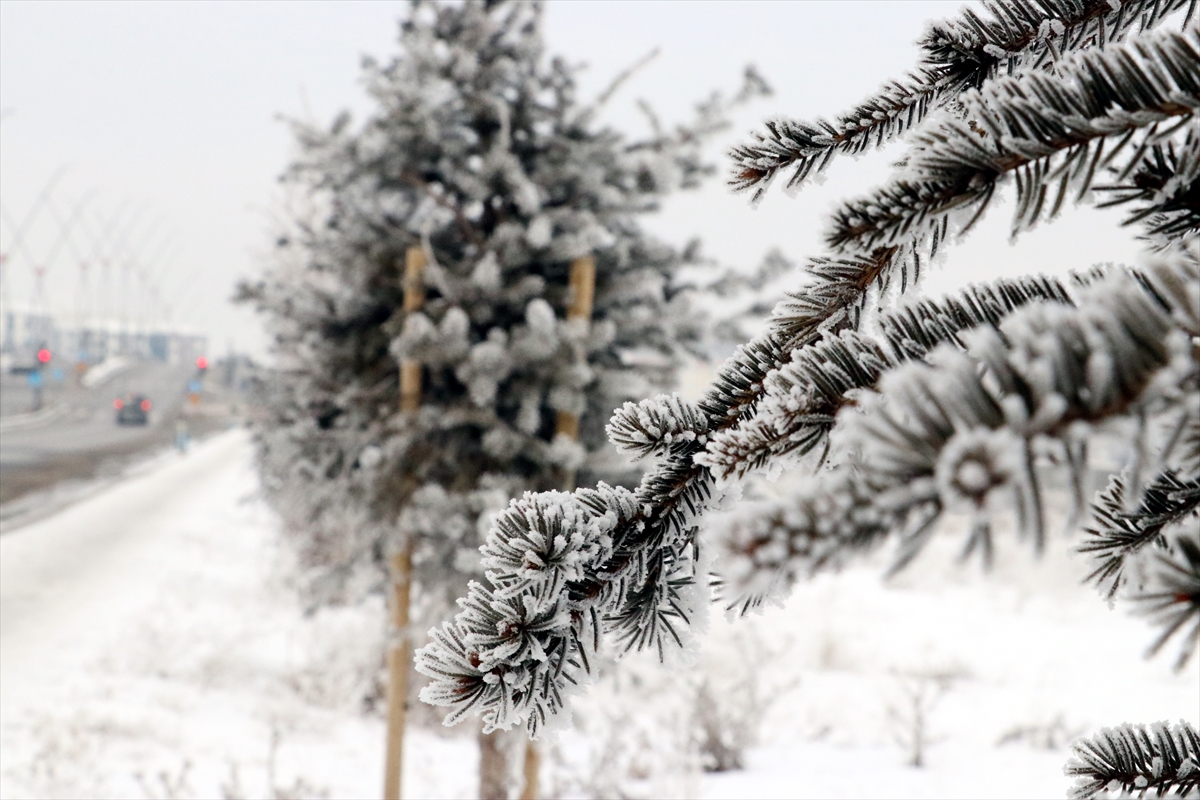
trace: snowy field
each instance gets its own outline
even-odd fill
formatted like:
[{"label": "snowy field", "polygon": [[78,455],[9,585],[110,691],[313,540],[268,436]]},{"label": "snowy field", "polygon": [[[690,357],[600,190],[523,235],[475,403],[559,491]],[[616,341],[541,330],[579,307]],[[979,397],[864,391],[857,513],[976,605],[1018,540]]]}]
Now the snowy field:
[{"label": "snowy field", "polygon": [[[568,796],[831,797],[1064,797],[1069,783],[1062,773],[1068,737],[1122,721],[1200,720],[1199,663],[1176,675],[1168,657],[1141,659],[1152,631],[1078,584],[1083,568],[1059,538],[1040,562],[1006,539],[994,574],[953,565],[955,537],[944,537],[909,571],[885,585],[874,562],[799,587],[785,608],[732,624],[716,618],[695,666],[670,673],[637,657],[623,662],[577,703],[576,728],[546,747],[547,791]],[[383,614],[379,605],[305,615],[288,583],[288,562],[273,517],[257,496],[249,437],[233,430],[195,447],[186,457],[169,456],[69,509],[0,537],[0,794],[4,797],[373,797],[380,791],[383,725],[361,702],[375,684]],[[412,729],[407,754],[406,797],[465,797],[475,791],[475,738],[431,727]],[[715,774],[700,772],[698,709],[745,742],[744,769]],[[924,767],[907,766],[916,707],[923,709]]]}]

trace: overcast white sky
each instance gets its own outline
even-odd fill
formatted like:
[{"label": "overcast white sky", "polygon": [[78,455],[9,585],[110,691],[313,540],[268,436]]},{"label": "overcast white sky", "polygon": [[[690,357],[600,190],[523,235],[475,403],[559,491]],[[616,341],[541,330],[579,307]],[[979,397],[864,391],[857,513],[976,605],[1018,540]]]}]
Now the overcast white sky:
[{"label": "overcast white sky", "polygon": [[[370,110],[358,80],[361,55],[386,59],[395,52],[396,21],[406,4],[390,2],[31,2],[0,0],[0,205],[0,249],[6,253],[4,303],[29,304],[34,298],[33,268],[44,264],[49,306],[63,315],[75,312],[83,273],[95,290],[104,289],[99,264],[82,273],[79,264],[106,250],[116,261],[106,280],[111,303],[124,280],[139,281],[119,266],[136,260],[178,322],[206,332],[216,354],[232,346],[263,355],[267,343],[251,313],[227,303],[236,279],[260,272],[279,200],[276,179],[291,154],[289,133],[279,115],[327,120],[346,107],[359,119]],[[777,93],[746,108],[714,156],[771,116],[832,116],[913,65],[916,39],[926,20],[950,16],[960,2],[784,2],[682,2],[550,0],[545,19],[549,48],[589,67],[580,80],[586,97],[597,92],[619,71],[658,45],[662,55],[633,79],[605,113],[620,128],[643,126],[633,101],[645,97],[666,121],[686,119],[691,105],[715,88],[735,89],[744,64],[754,62]],[[752,265],[773,245],[795,258],[819,253],[823,214],[835,200],[859,193],[881,179],[894,152],[835,165],[828,182],[792,200],[776,188],[757,211],[723,188],[723,173],[704,190],[673,199],[650,227],[678,243],[699,233],[710,253],[732,264]],[[938,291],[992,276],[1085,267],[1097,261],[1133,260],[1137,250],[1129,234],[1112,230],[1117,214],[1085,209],[1008,247],[1005,211],[993,212],[983,229],[955,250],[928,287]],[[12,237],[47,182],[62,169],[51,200],[17,248]],[[73,238],[56,247],[58,224],[86,196]]]}]

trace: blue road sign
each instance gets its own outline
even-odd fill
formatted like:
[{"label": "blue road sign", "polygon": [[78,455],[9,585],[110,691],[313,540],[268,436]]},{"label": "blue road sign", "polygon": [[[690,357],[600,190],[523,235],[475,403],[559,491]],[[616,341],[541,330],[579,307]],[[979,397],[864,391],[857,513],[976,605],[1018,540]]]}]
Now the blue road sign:
[{"label": "blue road sign", "polygon": [[27,381],[28,385],[35,388],[40,387],[43,383],[43,376],[39,370],[32,370],[27,375]]},{"label": "blue road sign", "polygon": [[187,387],[189,393],[194,394],[198,394],[201,390],[201,383],[197,380],[190,380]]}]

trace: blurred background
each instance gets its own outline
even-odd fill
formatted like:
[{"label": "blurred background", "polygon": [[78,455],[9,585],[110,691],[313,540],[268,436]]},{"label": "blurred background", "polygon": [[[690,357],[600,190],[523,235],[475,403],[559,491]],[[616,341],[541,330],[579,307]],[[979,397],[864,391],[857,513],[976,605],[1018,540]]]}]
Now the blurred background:
[{"label": "blurred background", "polygon": [[[3,2],[0,7],[0,513],[3,573],[0,795],[7,797],[260,797],[375,796],[382,744],[378,679],[383,600],[311,614],[296,597],[274,515],[259,499],[246,423],[261,413],[255,387],[274,364],[270,339],[251,308],[231,302],[238,282],[261,277],[282,226],[286,198],[278,178],[297,153],[288,120],[325,125],[345,109],[358,121],[374,109],[359,80],[362,58],[392,58],[403,4],[386,2]],[[919,575],[881,586],[875,562],[805,585],[784,608],[736,625],[719,620],[691,672],[676,674],[634,659],[582,701],[577,727],[549,751],[545,796],[963,796],[1061,796],[1065,740],[1090,726],[1195,713],[1195,682],[1132,656],[1149,632],[1123,616],[1114,621],[1064,554],[1002,563],[986,585],[941,553]],[[774,250],[794,261],[818,252],[830,204],[879,183],[897,154],[887,150],[833,165],[828,181],[791,198],[777,188],[757,206],[725,187],[726,151],[772,116],[829,117],[912,67],[925,22],[957,12],[960,2],[679,2],[549,0],[544,31],[548,49],[581,66],[580,95],[594,98],[625,68],[658,50],[602,110],[602,121],[634,135],[648,133],[642,98],[669,124],[687,119],[694,104],[714,89],[735,92],[745,65],[752,63],[774,92],[733,110],[733,125],[705,147],[717,170],[699,189],[672,194],[643,224],[677,248],[700,235],[708,258],[748,275]],[[1062,220],[1010,241],[1003,203],[924,283],[927,293],[941,294],[986,278],[1139,259],[1134,235],[1117,228],[1121,212],[1067,209]],[[430,711],[409,746],[408,796],[473,797],[472,749],[439,729]],[[1070,680],[1091,636],[1101,624],[1133,643],[1120,673],[1142,689],[1098,697]],[[911,768],[908,720],[932,708],[928,768]],[[716,358],[685,369],[681,391],[694,397],[711,374]],[[753,300],[768,308],[791,287],[785,275],[767,283]],[[1023,660],[1030,637],[1061,646]],[[712,698],[739,697],[733,713]],[[982,770],[1003,778],[974,784]]]}]

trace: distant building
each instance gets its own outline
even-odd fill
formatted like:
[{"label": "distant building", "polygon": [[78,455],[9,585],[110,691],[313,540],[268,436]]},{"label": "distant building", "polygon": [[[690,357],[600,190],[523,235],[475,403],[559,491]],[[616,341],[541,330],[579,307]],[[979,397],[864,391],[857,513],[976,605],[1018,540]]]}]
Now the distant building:
[{"label": "distant building", "polygon": [[27,369],[35,365],[37,351],[43,348],[49,349],[57,359],[83,364],[93,364],[114,356],[175,363],[189,362],[207,353],[207,337],[195,331],[172,325],[133,325],[115,320],[90,320],[83,324],[64,322],[49,314],[20,308],[6,307],[0,320],[0,352],[6,369]]}]

